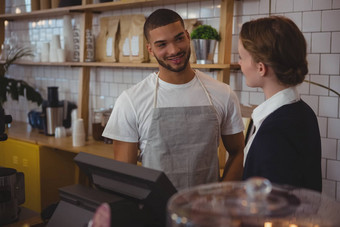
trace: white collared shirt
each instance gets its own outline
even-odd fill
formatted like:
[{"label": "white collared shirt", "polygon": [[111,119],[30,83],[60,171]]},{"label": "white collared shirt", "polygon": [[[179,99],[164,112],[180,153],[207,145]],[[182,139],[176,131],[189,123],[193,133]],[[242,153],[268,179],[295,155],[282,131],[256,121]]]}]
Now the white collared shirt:
[{"label": "white collared shirt", "polygon": [[244,150],[244,158],[243,165],[245,165],[246,158],[250,147],[262,123],[266,118],[269,115],[279,108],[285,105],[294,103],[300,100],[300,97],[295,86],[294,87],[290,87],[281,91],[277,93],[271,97],[254,109],[252,114],[253,124],[255,128],[256,128],[255,133],[252,134],[249,139]]}]

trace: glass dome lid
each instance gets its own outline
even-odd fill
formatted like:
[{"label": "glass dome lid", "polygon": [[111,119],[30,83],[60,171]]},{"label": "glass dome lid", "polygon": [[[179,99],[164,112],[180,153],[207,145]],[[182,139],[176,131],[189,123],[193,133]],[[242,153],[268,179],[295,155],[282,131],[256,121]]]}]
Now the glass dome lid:
[{"label": "glass dome lid", "polygon": [[197,226],[204,227],[211,226],[218,227],[222,226],[229,227],[340,227],[340,203],[330,198],[315,191],[288,186],[271,184],[266,178],[252,178],[248,180],[240,182],[226,182],[203,185],[180,191],[171,197],[168,202],[167,210],[168,226]]}]

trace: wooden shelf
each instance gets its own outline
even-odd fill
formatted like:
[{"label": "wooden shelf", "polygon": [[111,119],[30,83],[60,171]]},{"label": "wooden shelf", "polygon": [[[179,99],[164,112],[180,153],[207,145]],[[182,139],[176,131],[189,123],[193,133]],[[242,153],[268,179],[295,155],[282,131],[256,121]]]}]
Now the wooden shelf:
[{"label": "wooden shelf", "polygon": [[12,21],[17,20],[37,19],[39,19],[55,17],[66,15],[76,12],[81,12],[81,6],[73,6],[71,7],[66,7],[50,9],[45,10],[41,10],[16,14],[0,14],[0,19]]},{"label": "wooden shelf", "polygon": [[[130,63],[108,62],[39,62],[23,61],[19,61],[14,64],[20,65],[35,66],[60,66],[81,67],[103,67],[124,68],[158,68],[158,64],[156,63]],[[237,70],[241,67],[236,63],[231,64],[191,64],[192,67],[198,69],[204,69],[221,70],[226,69]],[[1,64],[5,61],[0,61]]]},{"label": "wooden shelf", "polygon": [[82,5],[66,7],[57,8],[28,12],[17,14],[0,14],[0,19],[12,21],[16,20],[39,19],[55,17],[66,15],[74,13],[82,13],[86,11],[95,12],[100,12],[124,9],[138,8],[142,7],[161,6],[167,4],[177,4],[191,2],[196,2],[200,0],[122,0],[122,1],[91,4]]}]

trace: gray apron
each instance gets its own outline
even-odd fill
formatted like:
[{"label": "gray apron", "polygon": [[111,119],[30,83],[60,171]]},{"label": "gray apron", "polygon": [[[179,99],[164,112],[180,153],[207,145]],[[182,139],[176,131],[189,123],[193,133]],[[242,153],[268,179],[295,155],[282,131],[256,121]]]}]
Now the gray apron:
[{"label": "gray apron", "polygon": [[217,150],[219,139],[219,125],[216,112],[209,95],[205,87],[197,75],[196,75],[209,101],[210,105],[206,106],[180,107],[157,108],[157,94],[159,79],[157,74],[154,102],[154,106],[152,119],[148,134],[147,144],[142,155],[142,165],[151,168],[163,171],[178,190],[201,184],[218,181],[219,177],[219,171]]}]

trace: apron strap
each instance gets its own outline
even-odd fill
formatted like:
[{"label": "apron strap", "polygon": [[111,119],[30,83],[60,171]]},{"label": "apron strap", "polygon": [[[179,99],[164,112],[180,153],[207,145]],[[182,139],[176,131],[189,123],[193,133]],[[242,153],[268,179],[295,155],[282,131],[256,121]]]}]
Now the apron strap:
[{"label": "apron strap", "polygon": [[195,73],[195,74],[198,79],[198,80],[200,83],[202,87],[205,92],[211,106],[213,106],[214,109],[217,116],[217,111],[215,107],[212,102],[212,100],[210,94],[207,90],[205,86],[202,82],[198,75]]},{"label": "apron strap", "polygon": [[159,71],[156,75],[156,84],[154,92],[154,100],[153,105],[154,103],[153,107],[156,108],[157,104],[157,92],[159,85]]},{"label": "apron strap", "polygon": [[206,88],[199,77],[196,73],[196,72],[195,70],[195,75],[197,78],[205,93],[209,101],[210,105],[213,105],[210,95],[207,90]]}]

